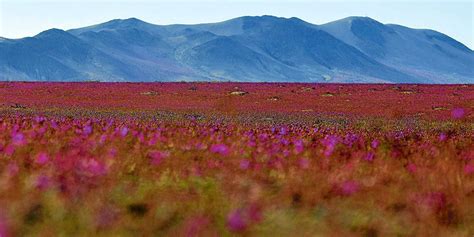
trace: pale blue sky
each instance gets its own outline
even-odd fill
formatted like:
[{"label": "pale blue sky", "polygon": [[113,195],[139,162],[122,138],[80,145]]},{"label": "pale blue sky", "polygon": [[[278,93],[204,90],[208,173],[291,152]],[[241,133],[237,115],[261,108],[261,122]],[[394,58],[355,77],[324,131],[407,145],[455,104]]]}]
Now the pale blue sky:
[{"label": "pale blue sky", "polygon": [[154,24],[191,23],[217,22],[245,15],[272,15],[286,17],[298,17],[311,23],[320,24],[350,16],[368,16],[384,23],[395,23],[414,28],[427,28],[436,30],[446,34],[474,49],[474,0],[450,1],[446,0],[430,1],[426,0],[410,1],[406,0],[390,1],[375,0],[369,1],[343,0],[329,1],[318,0],[314,1],[266,0],[242,0],[238,1],[230,0],[210,1],[182,0],[178,1],[162,0],[143,0],[139,1],[125,0],[118,1],[108,0],[95,1],[89,0],[80,1],[76,0],[0,0],[0,36],[10,38],[17,38],[34,35],[44,30],[51,28],[71,29],[95,24],[118,18],[124,18],[135,17]]}]

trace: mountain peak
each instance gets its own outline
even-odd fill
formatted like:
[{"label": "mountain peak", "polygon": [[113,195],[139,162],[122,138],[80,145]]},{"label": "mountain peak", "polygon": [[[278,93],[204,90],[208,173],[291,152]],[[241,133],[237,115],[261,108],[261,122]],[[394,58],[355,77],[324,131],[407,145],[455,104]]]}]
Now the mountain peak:
[{"label": "mountain peak", "polygon": [[365,16],[351,16],[342,19],[326,23],[326,24],[323,25],[343,24],[353,24],[354,22],[359,23],[365,24],[380,25],[384,25],[384,24],[372,18]]},{"label": "mountain peak", "polygon": [[65,37],[71,36],[69,33],[61,29],[54,28],[41,32],[34,37],[37,38],[49,38],[53,37],[56,38],[61,37]]},{"label": "mountain peak", "polygon": [[150,23],[148,23],[137,18],[131,17],[133,18],[121,19],[115,19],[104,23],[99,25],[106,26],[111,28],[124,27],[136,27],[142,25],[150,25]]}]

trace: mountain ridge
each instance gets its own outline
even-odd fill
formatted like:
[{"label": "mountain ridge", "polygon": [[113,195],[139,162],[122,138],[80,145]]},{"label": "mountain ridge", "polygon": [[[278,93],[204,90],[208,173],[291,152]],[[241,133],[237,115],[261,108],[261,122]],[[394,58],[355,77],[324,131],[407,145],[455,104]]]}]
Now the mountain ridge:
[{"label": "mountain ridge", "polygon": [[320,25],[312,24],[295,17],[287,18],[265,15],[240,17],[217,23],[160,25],[152,24],[136,18],[117,19],[94,25],[70,30],[50,29],[31,37],[0,40],[0,80],[53,81],[86,81],[90,80],[109,81],[240,81],[263,82],[334,82],[357,83],[474,83],[474,51],[449,36],[433,30],[414,29],[394,24],[384,24],[367,17],[349,17]]}]

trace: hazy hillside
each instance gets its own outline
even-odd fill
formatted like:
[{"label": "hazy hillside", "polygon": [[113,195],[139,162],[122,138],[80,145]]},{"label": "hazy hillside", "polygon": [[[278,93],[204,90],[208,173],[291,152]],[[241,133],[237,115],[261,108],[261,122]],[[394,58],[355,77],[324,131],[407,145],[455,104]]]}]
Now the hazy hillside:
[{"label": "hazy hillside", "polygon": [[242,17],[218,23],[191,25],[171,25],[165,26],[150,24],[134,18],[123,20],[113,20],[105,23],[67,31],[52,29],[31,37],[16,40],[0,39],[0,80],[71,81],[99,80],[104,81],[187,81],[197,80],[229,81],[347,82],[441,83],[474,83],[474,52],[462,44],[447,36],[431,30],[417,30],[397,25],[385,25],[369,18],[351,17],[319,26],[308,23],[296,18],[281,18],[270,16]]}]

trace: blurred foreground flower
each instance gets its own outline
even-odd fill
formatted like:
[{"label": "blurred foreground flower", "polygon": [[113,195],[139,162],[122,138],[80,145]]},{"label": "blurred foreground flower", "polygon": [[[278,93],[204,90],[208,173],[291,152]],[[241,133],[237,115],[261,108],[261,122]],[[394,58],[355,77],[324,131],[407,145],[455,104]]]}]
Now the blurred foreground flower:
[{"label": "blurred foreground flower", "polygon": [[456,108],[452,110],[451,113],[452,118],[456,119],[460,119],[464,117],[465,115],[465,110],[462,108]]},{"label": "blurred foreground flower", "polygon": [[229,154],[229,150],[228,146],[227,146],[224,144],[215,144],[211,146],[210,150],[211,152],[220,154],[224,156],[228,155]]},{"label": "blurred foreground flower", "polygon": [[227,225],[230,230],[236,232],[240,232],[245,231],[248,225],[247,221],[244,219],[243,212],[241,209],[237,209],[229,213],[229,214],[227,217]]}]

